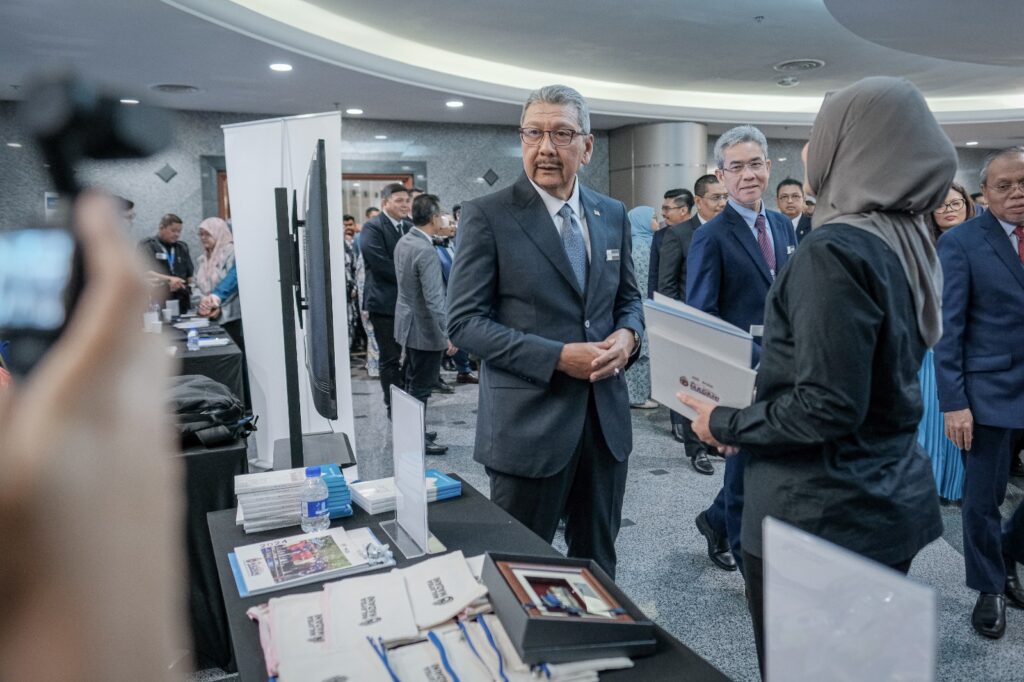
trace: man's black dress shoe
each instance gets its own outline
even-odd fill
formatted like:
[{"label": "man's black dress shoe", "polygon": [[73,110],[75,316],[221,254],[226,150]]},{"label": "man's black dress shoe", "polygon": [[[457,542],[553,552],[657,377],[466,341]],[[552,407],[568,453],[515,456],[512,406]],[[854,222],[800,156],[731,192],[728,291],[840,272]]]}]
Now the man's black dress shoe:
[{"label": "man's black dress shoe", "polygon": [[432,391],[444,394],[450,394],[454,393],[454,388],[452,387],[439,377],[436,384],[432,387]]},{"label": "man's black dress shoe", "polygon": [[1004,593],[1010,605],[1019,608],[1024,608],[1024,589],[1021,585],[1017,572],[1017,568],[1016,561],[1010,557],[1004,555],[1004,561],[1007,576]]},{"label": "man's black dress shoe", "polygon": [[971,618],[972,625],[979,634],[992,639],[1000,639],[1004,634],[1006,625],[1005,612],[1006,599],[1003,595],[980,593]]},{"label": "man's black dress shoe", "polygon": [[706,448],[700,447],[695,449],[696,451],[694,455],[690,457],[691,463],[693,467],[699,474],[710,475],[714,474],[714,468],[708,456]]},{"label": "man's black dress shoe", "polygon": [[672,427],[672,432],[673,438],[677,441],[681,443],[685,443],[686,441],[684,428],[682,424],[674,424]]},{"label": "man's black dress shoe", "polygon": [[430,455],[441,455],[447,452],[448,448],[447,446],[436,444],[438,443],[431,441],[425,442],[425,454]]},{"label": "man's black dress shoe", "polygon": [[437,437],[437,431],[425,431],[425,440],[429,442],[435,441]]},{"label": "man's black dress shoe", "polygon": [[711,526],[706,515],[706,511],[702,511],[696,518],[696,525],[699,531],[707,539],[709,558],[720,568],[727,571],[736,571],[737,567],[735,559],[731,553],[726,536],[719,536]]},{"label": "man's black dress shoe", "polygon": [[457,374],[456,379],[456,383],[461,384],[478,384],[479,382],[477,375],[471,372],[466,373],[461,373]]}]

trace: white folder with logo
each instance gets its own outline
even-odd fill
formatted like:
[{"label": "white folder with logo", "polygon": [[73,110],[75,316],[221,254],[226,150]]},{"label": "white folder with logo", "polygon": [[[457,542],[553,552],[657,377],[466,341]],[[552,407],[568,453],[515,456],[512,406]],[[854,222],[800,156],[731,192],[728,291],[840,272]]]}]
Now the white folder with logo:
[{"label": "white folder with logo", "polygon": [[653,399],[689,418],[695,417],[695,413],[676,399],[676,393],[681,392],[704,398],[719,405],[740,408],[748,406],[752,401],[756,372],[750,368],[753,338],[748,332],[695,308],[656,293],[654,300],[644,302],[650,356]]}]

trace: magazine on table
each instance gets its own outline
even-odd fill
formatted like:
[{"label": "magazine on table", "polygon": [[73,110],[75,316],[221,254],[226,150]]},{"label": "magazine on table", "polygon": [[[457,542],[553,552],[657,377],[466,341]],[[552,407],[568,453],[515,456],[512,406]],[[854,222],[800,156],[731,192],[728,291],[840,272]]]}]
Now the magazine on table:
[{"label": "magazine on table", "polygon": [[369,528],[359,528],[348,531],[342,528],[331,528],[324,531],[286,537],[236,548],[229,559],[241,597],[251,596],[295,586],[345,576],[394,565],[394,559],[389,554],[376,551],[382,545]]}]

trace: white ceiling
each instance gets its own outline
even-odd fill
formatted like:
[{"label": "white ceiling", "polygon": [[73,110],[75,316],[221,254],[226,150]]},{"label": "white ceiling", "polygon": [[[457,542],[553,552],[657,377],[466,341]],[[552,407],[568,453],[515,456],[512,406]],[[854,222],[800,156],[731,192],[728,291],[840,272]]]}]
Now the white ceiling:
[{"label": "white ceiling", "polygon": [[[978,140],[983,147],[1017,143],[1024,132],[1024,68],[1020,46],[1007,51],[977,37],[985,22],[1024,18],[1024,2],[999,0],[966,10],[959,2],[960,25],[937,12],[931,22],[922,11],[928,0],[856,0],[870,22],[836,11],[848,0],[733,0],[727,3],[651,0],[632,4],[608,0],[515,0],[444,0],[374,3],[362,0],[4,0],[0,26],[0,99],[15,99],[27,73],[45,66],[69,65],[151,102],[175,108],[263,114],[295,114],[351,107],[363,108],[367,118],[505,124],[516,122],[524,91],[549,81],[535,79],[558,73],[587,93],[623,93],[622,99],[593,98],[595,127],[605,129],[646,120],[704,120],[716,133],[734,122],[756,122],[774,137],[804,138],[822,93],[869,74],[902,75],[917,83],[934,104],[955,143]],[[801,56],[826,60],[825,68],[800,75],[799,87],[778,88],[773,63]],[[167,82],[195,85],[199,93],[158,96],[148,86]],[[914,52],[943,54],[953,60],[894,50],[894,36],[903,35]],[[266,66],[281,60],[294,65],[292,73],[272,73]],[[447,109],[443,102],[455,94],[467,103],[462,110]],[[298,21],[312,16],[323,19],[321,30]],[[973,47],[951,55],[949,46],[966,42]],[[494,67],[487,79],[472,69]],[[347,27],[332,33],[326,27]]]}]

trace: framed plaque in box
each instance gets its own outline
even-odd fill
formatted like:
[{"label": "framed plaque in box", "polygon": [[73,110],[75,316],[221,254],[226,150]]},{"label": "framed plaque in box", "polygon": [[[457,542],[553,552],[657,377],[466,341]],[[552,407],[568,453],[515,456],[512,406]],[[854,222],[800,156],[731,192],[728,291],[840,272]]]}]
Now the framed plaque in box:
[{"label": "framed plaque in box", "polygon": [[589,560],[487,553],[482,578],[490,593],[493,607],[522,659],[528,663],[554,663],[617,656],[633,657],[653,653],[655,645],[654,626],[597,565]]}]

